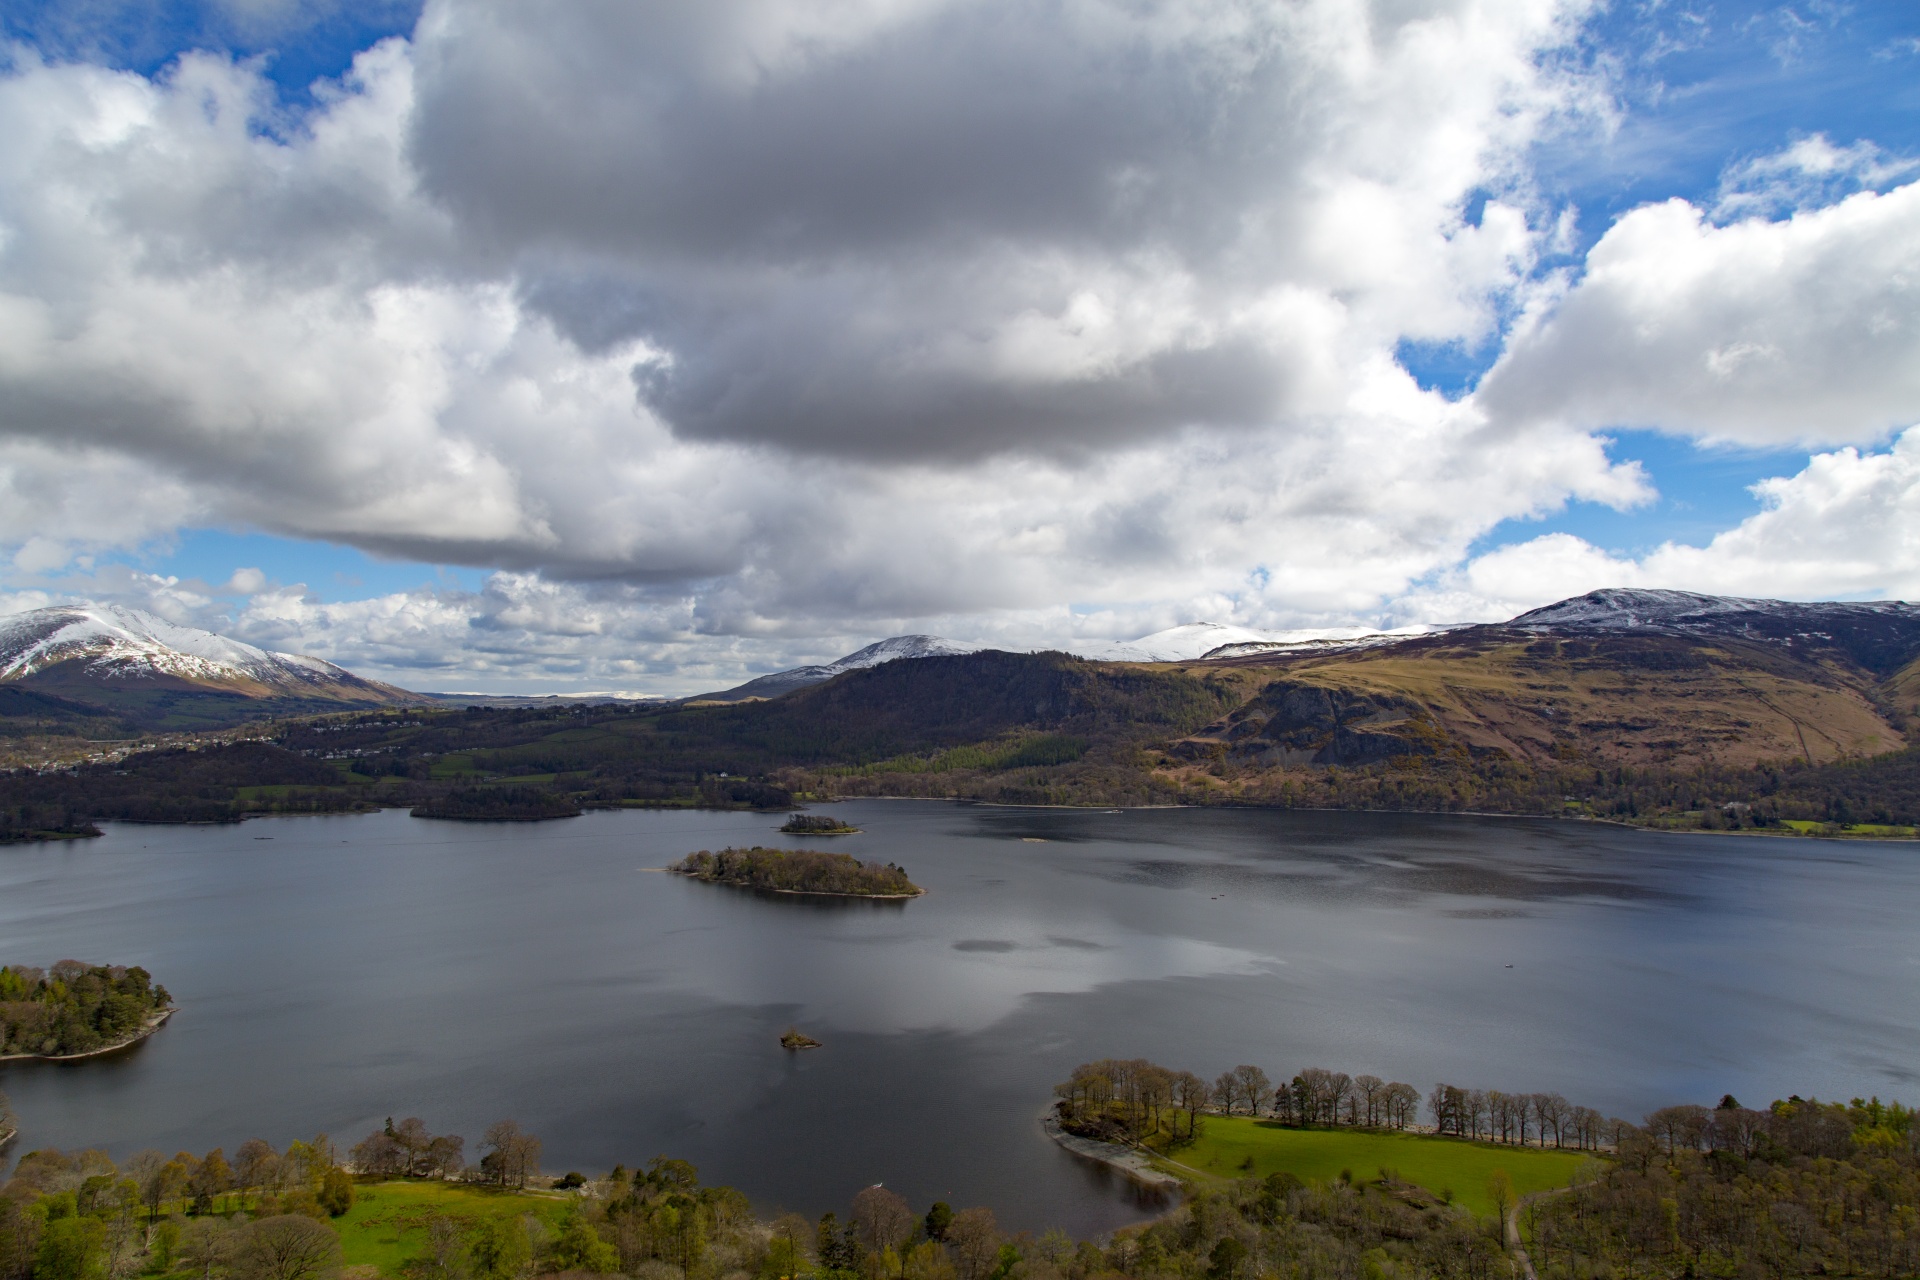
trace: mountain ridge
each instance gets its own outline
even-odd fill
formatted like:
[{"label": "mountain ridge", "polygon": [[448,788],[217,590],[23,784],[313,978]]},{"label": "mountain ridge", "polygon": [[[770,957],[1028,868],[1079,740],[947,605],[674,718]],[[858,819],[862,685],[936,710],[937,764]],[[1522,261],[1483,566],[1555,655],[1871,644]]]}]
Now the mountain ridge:
[{"label": "mountain ridge", "polygon": [[0,618],[0,686],[33,691],[69,703],[83,704],[137,722],[172,719],[211,724],[298,710],[416,704],[426,701],[418,694],[364,678],[325,659],[270,650],[199,628],[174,623],[144,611],[117,604],[54,605]]}]

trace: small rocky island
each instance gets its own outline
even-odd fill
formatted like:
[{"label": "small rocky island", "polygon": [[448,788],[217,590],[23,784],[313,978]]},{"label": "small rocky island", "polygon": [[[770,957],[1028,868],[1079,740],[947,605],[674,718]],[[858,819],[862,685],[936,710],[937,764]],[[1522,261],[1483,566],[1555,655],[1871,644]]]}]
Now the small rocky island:
[{"label": "small rocky island", "polygon": [[795,1051],[820,1047],[822,1042],[803,1033],[791,1025],[780,1037],[780,1043],[783,1048]]},{"label": "small rocky island", "polygon": [[716,852],[704,850],[689,855],[669,870],[703,881],[781,893],[885,899],[902,899],[920,896],[925,891],[912,883],[900,866],[862,862],[849,855],[822,851],[775,849],[756,846],[751,848],[727,848]]},{"label": "small rocky island", "polygon": [[782,833],[814,836],[859,834],[860,830],[834,815],[797,814],[790,816],[780,829]]},{"label": "small rocky island", "polygon": [[12,1058],[70,1059],[110,1052],[139,1041],[157,1029],[174,1010],[166,988],[153,983],[147,970],[137,967],[91,965],[65,959],[46,971],[32,966],[0,966],[0,1060]]}]

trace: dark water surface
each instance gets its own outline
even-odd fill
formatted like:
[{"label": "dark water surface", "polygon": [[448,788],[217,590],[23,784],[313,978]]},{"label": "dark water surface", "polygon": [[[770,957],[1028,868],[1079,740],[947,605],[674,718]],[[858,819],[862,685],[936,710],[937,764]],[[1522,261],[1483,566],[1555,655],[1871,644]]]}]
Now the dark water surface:
[{"label": "dark water surface", "polygon": [[[42,964],[66,957],[147,965],[183,1005],[167,1028],[123,1057],[77,1065],[7,1064],[0,1078],[25,1123],[14,1154],[41,1145],[204,1150],[262,1135],[277,1144],[323,1130],[350,1144],[392,1114],[469,1136],[507,1115],[544,1137],[549,1169],[594,1172],[668,1152],[774,1208],[841,1211],[858,1188],[881,1180],[916,1203],[991,1204],[1004,1225],[1095,1233],[1140,1215],[1125,1189],[1052,1146],[1035,1125],[1053,1083],[1086,1058],[1140,1055],[1207,1074],[1249,1061],[1280,1078],[1310,1064],[1406,1081],[1548,1091],[1631,1118],[1668,1101],[1920,1094],[1920,851],[1909,845],[1669,836],[1546,821],[1274,812],[1025,810],[874,800],[832,806],[868,832],[836,841],[787,841],[766,815],[628,811],[534,825],[470,825],[380,816],[276,819],[214,829],[114,826],[103,840],[0,849],[0,959]],[[900,862],[931,894],[907,905],[766,898],[646,871],[699,847],[782,841]],[[826,1043],[796,1056],[775,1043],[790,1022]]]}]

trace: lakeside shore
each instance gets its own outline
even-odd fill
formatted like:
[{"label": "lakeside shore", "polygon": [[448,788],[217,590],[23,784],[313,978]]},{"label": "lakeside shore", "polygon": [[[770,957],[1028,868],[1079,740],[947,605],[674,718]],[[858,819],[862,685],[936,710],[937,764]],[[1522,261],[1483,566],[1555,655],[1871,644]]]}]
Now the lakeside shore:
[{"label": "lakeside shore", "polygon": [[138,1044],[153,1034],[170,1019],[177,1010],[177,1006],[171,1006],[150,1016],[140,1029],[127,1038],[112,1044],[73,1054],[18,1054],[0,1055],[0,1063],[16,1061],[71,1062],[117,1053]]},{"label": "lakeside shore", "polygon": [[1074,1155],[1106,1165],[1145,1187],[1162,1192],[1179,1192],[1186,1185],[1181,1179],[1154,1166],[1148,1157],[1129,1147],[1082,1137],[1066,1132],[1051,1110],[1040,1118],[1042,1129],[1054,1142]]}]

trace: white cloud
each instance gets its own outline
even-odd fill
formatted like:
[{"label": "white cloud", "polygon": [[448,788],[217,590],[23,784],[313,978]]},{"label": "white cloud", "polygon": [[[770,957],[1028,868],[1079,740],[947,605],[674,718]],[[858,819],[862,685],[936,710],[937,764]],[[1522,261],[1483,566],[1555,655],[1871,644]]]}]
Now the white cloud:
[{"label": "white cloud", "polygon": [[[251,67],[194,54],[154,79],[17,53],[0,92],[0,535],[17,586],[119,595],[399,679],[569,681],[686,691],[914,629],[1021,645],[1070,634],[1132,635],[1200,617],[1263,626],[1384,619],[1496,524],[1581,499],[1631,507],[1651,492],[1638,468],[1612,464],[1591,430],[1625,420],[1742,439],[1872,440],[1920,418],[1910,277],[1919,197],[1906,187],[1775,221],[1715,227],[1685,205],[1635,210],[1603,238],[1570,292],[1537,280],[1539,255],[1565,248],[1573,219],[1532,192],[1528,148],[1596,107],[1593,82],[1554,68],[1588,8],[1575,0],[1312,0],[1294,5],[1076,0],[1046,8],[937,0],[748,0],[531,9],[490,0],[433,0],[413,36],[369,49],[309,114],[288,116]],[[206,523],[337,542],[385,555],[494,569],[485,587],[330,603],[255,568],[216,585],[90,572],[91,557]],[[1392,357],[1399,341],[1481,343],[1518,302],[1531,318],[1480,398],[1459,404],[1419,389]],[[1883,156],[1806,147],[1748,184],[1819,170],[1862,175]],[[1477,565],[1476,599],[1522,589],[1523,558]],[[1578,578],[1592,558],[1564,548],[1558,572]],[[233,11],[284,20],[278,0]]]},{"label": "white cloud", "polygon": [[1778,221],[1753,219],[1719,227],[1684,200],[1644,206],[1624,215],[1588,253],[1585,275],[1561,301],[1518,332],[1483,383],[1477,401],[1498,421],[1509,424],[1557,422],[1580,430],[1635,425],[1752,444],[1873,443],[1920,420],[1920,182],[1881,193],[1863,192],[1826,207]]},{"label": "white cloud", "polygon": [[1601,587],[1667,588],[1756,598],[1829,599],[1920,598],[1920,428],[1904,432],[1888,450],[1866,453],[1850,447],[1813,456],[1798,474],[1765,479],[1754,487],[1764,509],[1700,546],[1668,542],[1638,559],[1611,554],[1567,533],[1550,534],[1482,554],[1411,597],[1402,606],[1422,620],[1498,621],[1539,606]]}]

